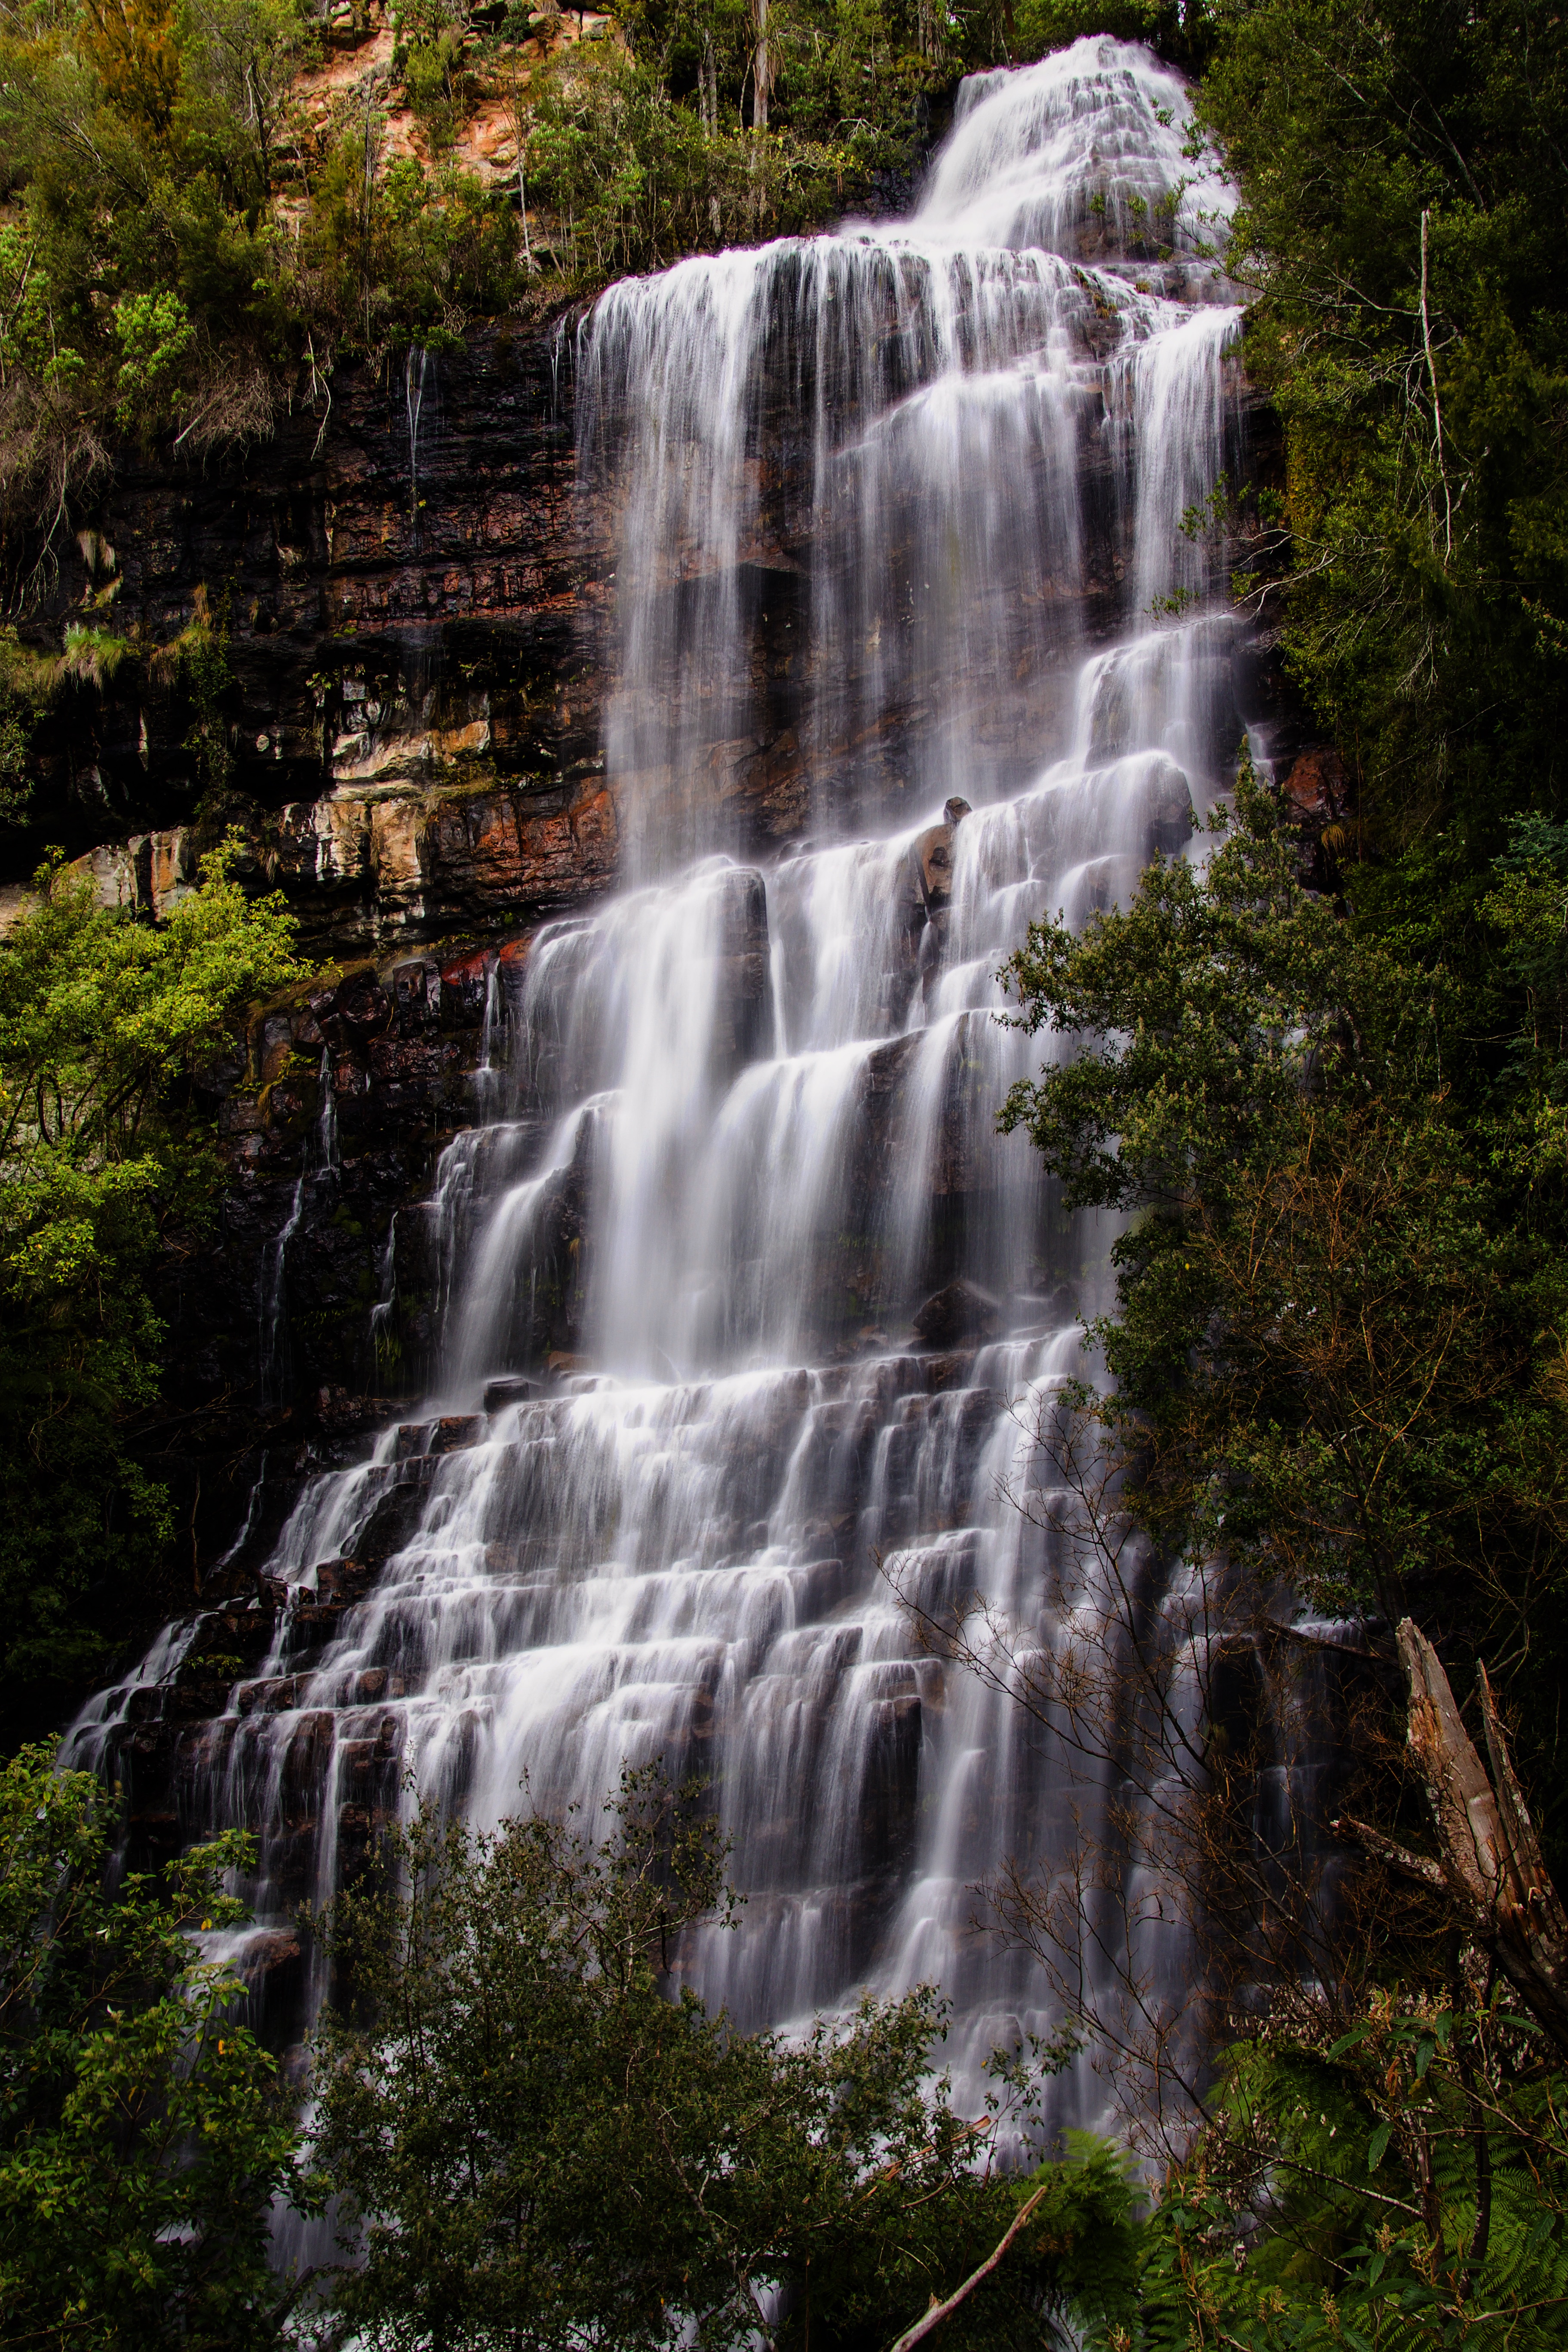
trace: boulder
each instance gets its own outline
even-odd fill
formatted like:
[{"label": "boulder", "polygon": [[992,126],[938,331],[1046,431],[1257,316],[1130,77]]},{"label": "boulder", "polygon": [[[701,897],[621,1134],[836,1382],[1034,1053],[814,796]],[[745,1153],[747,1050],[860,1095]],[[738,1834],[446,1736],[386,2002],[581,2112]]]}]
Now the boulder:
[{"label": "boulder", "polygon": [[445,1416],[437,1421],[431,1434],[429,1452],[433,1457],[470,1447],[483,1441],[487,1433],[487,1423],[482,1414]]},{"label": "boulder", "polygon": [[928,917],[946,908],[951,898],[953,827],[946,823],[931,827],[917,837],[910,850],[911,871],[916,898]]},{"label": "boulder", "polygon": [[933,1349],[950,1349],[963,1341],[988,1339],[999,1329],[1003,1317],[996,1301],[975,1286],[961,1278],[953,1281],[924,1301],[913,1318],[913,1327],[918,1336]]}]

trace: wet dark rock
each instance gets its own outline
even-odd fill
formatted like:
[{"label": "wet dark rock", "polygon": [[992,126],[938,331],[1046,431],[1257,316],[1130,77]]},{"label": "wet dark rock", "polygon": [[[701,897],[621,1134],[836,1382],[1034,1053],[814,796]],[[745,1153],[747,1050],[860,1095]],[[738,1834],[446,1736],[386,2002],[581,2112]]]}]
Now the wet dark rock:
[{"label": "wet dark rock", "polygon": [[379,1570],[393,1555],[406,1546],[417,1530],[426,1499],[423,1482],[412,1480],[391,1487],[378,1501],[355,1538],[355,1559],[367,1569]]},{"label": "wet dark rock", "polygon": [[1059,1285],[1048,1292],[1015,1294],[1008,1301],[1009,1327],[1016,1331],[1026,1328],[1051,1331],[1061,1329],[1081,1320],[1081,1311],[1077,1292],[1069,1285]]},{"label": "wet dark rock", "polygon": [[[195,712],[185,686],[154,677],[147,656],[135,652],[100,697],[76,697],[42,730],[37,842],[62,840],[74,855],[119,835],[102,877],[152,903],[192,880],[203,836],[234,819],[304,917],[311,945],[384,935],[388,924],[432,937],[502,859],[555,868],[545,890],[578,889],[594,860],[581,815],[599,788],[597,669],[606,520],[577,498],[569,380],[559,394],[550,330],[520,337],[510,327],[482,331],[440,362],[442,428],[420,451],[421,507],[409,506],[407,431],[397,373],[342,362],[333,377],[331,425],[298,405],[249,453],[199,459],[187,449],[121,450],[93,527],[115,551],[116,625],[138,647],[168,645],[191,620],[198,590],[225,594],[233,790],[229,806],[193,821],[200,781],[189,740]],[[96,583],[68,540],[40,627],[54,635]],[[30,873],[38,847],[18,838],[14,872]],[[489,793],[489,814],[440,805]]]},{"label": "wet dark rock", "polygon": [[341,1557],[319,1564],[315,1571],[317,1594],[320,1599],[353,1602],[363,1598],[374,1582],[375,1568],[366,1559]]},{"label": "wet dark rock", "polygon": [[431,1433],[428,1451],[432,1456],[439,1456],[468,1448],[483,1441],[487,1434],[487,1423],[484,1413],[476,1415],[445,1416],[437,1422]]},{"label": "wet dark rock", "polygon": [[769,940],[765,888],[761,873],[742,868],[724,879],[719,948],[721,969],[719,1013],[721,1025],[717,1040],[721,1066],[730,1074],[764,1049],[769,1011]]},{"label": "wet dark rock", "polygon": [[910,864],[914,899],[924,918],[947,910],[951,897],[952,865],[953,824],[950,822],[931,827],[916,838],[910,850]]},{"label": "wet dark rock", "polygon": [[1351,785],[1342,757],[1331,748],[1319,744],[1303,749],[1291,762],[1281,782],[1281,795],[1297,835],[1299,878],[1309,887],[1328,891],[1336,887],[1338,866],[1334,845],[1350,808]]},{"label": "wet dark rock", "polygon": [[952,1282],[923,1302],[912,1319],[916,1334],[931,1347],[949,1349],[963,1340],[992,1338],[1001,1327],[1002,1318],[997,1301],[962,1277]]},{"label": "wet dark rock", "polygon": [[521,1376],[506,1375],[487,1382],[483,1394],[483,1410],[486,1414],[492,1414],[531,1399],[539,1393],[538,1382]]},{"label": "wet dark rock", "polygon": [[447,1026],[468,1030],[482,1024],[491,972],[496,969],[496,957],[488,951],[480,950],[453,959],[437,968],[439,1012]]},{"label": "wet dark rock", "polygon": [[340,1385],[325,1385],[317,1391],[315,1402],[318,1424],[328,1436],[356,1436],[383,1423],[394,1410],[387,1400],[372,1395],[358,1393]]}]

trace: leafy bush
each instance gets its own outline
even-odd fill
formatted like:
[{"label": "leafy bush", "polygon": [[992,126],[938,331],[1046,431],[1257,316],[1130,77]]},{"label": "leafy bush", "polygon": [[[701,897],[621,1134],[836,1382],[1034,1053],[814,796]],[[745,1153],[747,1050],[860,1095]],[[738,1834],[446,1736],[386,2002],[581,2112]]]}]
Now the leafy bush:
[{"label": "leafy bush", "polygon": [[190,1852],[160,1878],[132,1874],[110,1889],[106,1877],[116,1824],[111,1801],[92,1774],[56,1772],[50,1748],[27,1748],[0,1769],[0,2298],[6,2343],[242,2352],[278,2342],[284,2296],[267,2269],[269,2200],[302,2191],[294,2166],[298,2137],[279,2091],[276,2064],[236,2015],[247,1996],[231,1968],[201,1953],[199,1931],[232,1927],[245,1915],[223,1889],[224,1874],[253,1859],[247,1840],[235,1833]]},{"label": "leafy bush", "polygon": [[1108,2315],[1127,2305],[1136,2195],[1114,2153],[1093,2145],[1033,2178],[998,2178],[984,2159],[1004,2105],[1026,2130],[1037,2082],[1029,2062],[996,2063],[997,2096],[981,2119],[962,2119],[930,2067],[942,2018],[929,1990],[816,2025],[796,2037],[738,2032],[672,1977],[683,1933],[700,1918],[721,1933],[729,1913],[721,1846],[690,1790],[679,1799],[655,1771],[626,1771],[603,1842],[533,1813],[483,1836],[422,1806],[408,1830],[395,1830],[368,1881],[335,1903],[324,1927],[346,1998],[326,2017],[316,2045],[317,2153],[336,2184],[361,2265],[342,2274],[333,2301],[339,2331],[365,2345],[885,2345],[938,2297],[963,2284],[1021,2220],[1006,2261],[978,2283],[942,2330],[947,2344],[1034,2347],[1054,2315]]},{"label": "leafy bush", "polygon": [[161,1331],[148,1297],[145,1274],[168,1220],[204,1216],[215,1172],[189,1089],[194,1069],[236,1009],[295,975],[291,922],[276,898],[251,902],[229,875],[229,850],[207,859],[200,884],[157,929],[98,906],[91,883],[56,863],[39,872],[37,897],[0,950],[0,1475],[9,1534],[0,1581],[5,1623],[0,1684],[14,1737],[57,1719],[62,1704],[109,1672],[121,1647],[169,1613],[160,1580],[169,1525],[167,1494],[140,1462],[131,1431],[157,1398]]}]

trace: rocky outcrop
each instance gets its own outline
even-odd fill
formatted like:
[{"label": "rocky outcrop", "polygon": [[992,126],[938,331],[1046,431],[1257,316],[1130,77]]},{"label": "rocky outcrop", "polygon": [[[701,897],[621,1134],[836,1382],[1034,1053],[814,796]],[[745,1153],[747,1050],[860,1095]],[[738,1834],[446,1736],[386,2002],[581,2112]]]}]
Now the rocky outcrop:
[{"label": "rocky outcrop", "polygon": [[998,1302],[964,1279],[956,1279],[928,1298],[912,1318],[915,1333],[930,1347],[944,1349],[995,1336],[1003,1320]]},{"label": "rocky outcrop", "polygon": [[[503,327],[476,335],[458,354],[393,361],[383,373],[345,362],[331,381],[331,404],[281,416],[269,441],[222,461],[125,452],[100,510],[64,554],[51,597],[26,629],[47,649],[73,619],[109,634],[119,650],[93,678],[67,680],[41,729],[34,830],[12,847],[12,878],[24,877],[45,841],[86,855],[104,898],[158,912],[193,879],[201,851],[237,824],[256,882],[281,887],[302,913],[308,944],[343,950],[435,936],[459,924],[512,925],[590,896],[609,878],[616,849],[615,817],[603,795],[597,677],[608,559],[593,502],[577,499],[568,356],[551,330],[514,337]],[[423,399],[411,403],[405,373],[424,369]]]},{"label": "rocky outcrop", "polygon": [[545,919],[587,903],[614,881],[619,843],[616,808],[601,780],[592,772],[549,788],[480,782],[333,792],[331,797],[271,811],[228,803],[216,818],[94,850],[79,862],[103,902],[161,919],[195,882],[203,856],[232,824],[241,836],[237,873],[258,889],[280,889],[298,919],[303,951],[322,959],[384,948],[399,937],[411,944]]},{"label": "rocky outcrop", "polygon": [[[24,630],[52,653],[69,622],[107,633],[117,651],[65,681],[39,735],[35,826],[12,839],[0,886],[25,880],[47,843],[84,857],[104,900],[159,914],[194,880],[202,854],[232,825],[242,834],[245,878],[289,896],[310,951],[352,955],[436,942],[458,929],[500,933],[588,901],[610,882],[629,823],[605,789],[602,704],[615,665],[614,450],[627,421],[616,412],[596,419],[593,481],[578,478],[571,322],[540,331],[484,330],[452,355],[340,366],[323,400],[279,416],[271,439],[225,459],[126,451],[100,511],[63,553],[52,596]],[[817,643],[812,616],[813,519],[798,383],[783,365],[759,423],[763,498],[734,583],[750,648],[733,688],[738,731],[687,775],[639,777],[638,799],[747,857],[765,854],[826,821],[853,827],[867,806],[897,809],[911,772],[910,746],[934,720],[924,702],[889,691],[874,730],[863,724],[875,641]],[[1027,663],[974,713],[976,755],[1021,782],[1041,735],[1060,727],[1071,667]],[[1126,527],[1104,456],[1086,444],[1082,463],[1085,618],[1091,635],[1121,625]],[[936,866],[915,891],[925,916],[941,918]],[[666,594],[677,604],[692,591],[673,563]],[[813,666],[827,663],[834,694],[815,691]],[[843,724],[819,735],[830,702]]]}]

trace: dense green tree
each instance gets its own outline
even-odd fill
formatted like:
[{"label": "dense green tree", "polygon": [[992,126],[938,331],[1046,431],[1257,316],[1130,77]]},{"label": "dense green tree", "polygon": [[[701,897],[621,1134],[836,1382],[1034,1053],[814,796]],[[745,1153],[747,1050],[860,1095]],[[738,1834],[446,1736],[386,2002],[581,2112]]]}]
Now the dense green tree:
[{"label": "dense green tree", "polygon": [[[1568,1542],[1568,1159],[1564,1152],[1567,843],[1548,819],[1516,816],[1474,908],[1490,964],[1484,988],[1465,943],[1444,963],[1378,903],[1358,913],[1303,887],[1288,811],[1243,760],[1232,801],[1192,856],[1152,866],[1129,907],[1094,916],[1080,935],[1041,922],[1006,968],[1027,1031],[1058,1039],[1039,1076],[1014,1087],[1001,1122],[1029,1133],[1073,1206],[1109,1213],[1117,1303],[1095,1328],[1109,1378],[1068,1391],[1045,1429],[1047,1492],[1020,1499],[1096,1561],[1103,1621],[1037,1664],[982,1611],[931,1635],[1020,1699],[1050,1734],[1140,1793],[1119,1841],[1080,1857],[1077,1880],[1113,1924],[1095,1930],[1116,1989],[1089,1999],[1080,2019],[1142,2082],[1178,2080],[1176,2161],[1140,2242],[1138,2341],[1275,2347],[1558,2343],[1568,2299],[1568,2158],[1557,1999],[1533,2001],[1500,1976],[1496,1891],[1470,1903],[1445,1848],[1439,1773],[1422,1764],[1413,1689],[1408,1745],[1393,1627],[1407,1615],[1441,1646],[1454,1676],[1484,1654],[1513,1725],[1515,1753],[1561,1881],[1565,1842],[1559,1726]],[[995,1890],[1004,1926],[1040,1952],[1069,2002],[1077,1921],[1018,1874]],[[1136,1951],[1150,1890],[1192,1937],[1195,2012],[1166,2013]],[[1298,1768],[1287,1813],[1261,1800],[1294,1740],[1338,1741],[1338,1804],[1373,1816],[1331,1823]],[[1538,1853],[1519,1869],[1521,1904],[1548,1922],[1554,1902]],[[1152,1610],[1147,1550],[1200,1570]],[[1542,1926],[1563,1979],[1568,1936]]]},{"label": "dense green tree", "polygon": [[39,873],[37,897],[11,932],[0,959],[0,1474],[8,1536],[0,1579],[0,1688],[13,1740],[58,1719],[61,1707],[109,1672],[119,1651],[167,1615],[168,1496],[138,1456],[132,1430],[157,1397],[162,1335],[146,1279],[163,1231],[207,1213],[216,1172],[191,1081],[236,1010],[296,975],[290,920],[279,899],[250,900],[230,877],[226,848],[206,860],[201,883],[155,928],[99,906],[91,882],[56,864]]},{"label": "dense green tree", "polygon": [[1070,1038],[1074,1052],[1012,1090],[1002,1124],[1027,1131],[1073,1204],[1128,1219],[1113,1246],[1119,1304],[1098,1329],[1112,1386],[1089,1407],[1129,1470],[1128,1505],[1163,1545],[1227,1560],[1330,1609],[1373,1610],[1387,1626],[1411,1611],[1431,1632],[1488,1658],[1518,1698],[1531,1695],[1531,1772],[1558,1818],[1554,1694],[1566,1660],[1558,1633],[1568,1559],[1568,1169],[1562,1150],[1563,867],[1552,835],[1529,829],[1486,908],[1499,976],[1512,974],[1513,1080],[1479,1112],[1449,1078],[1468,1048],[1472,1001],[1451,975],[1431,972],[1303,887],[1279,803],[1245,766],[1207,859],[1157,862],[1128,908],[1095,916],[1079,937],[1058,923],[1037,924],[1006,970],[1026,1029]]},{"label": "dense green tree", "polygon": [[246,1990],[229,1966],[203,1955],[197,1934],[235,1926],[243,1908],[221,1890],[225,1873],[250,1860],[247,1840],[234,1834],[192,1851],[159,1878],[131,1876],[110,1889],[105,1878],[116,1829],[112,1801],[92,1774],[57,1772],[49,1748],[30,1748],[0,1767],[0,2344],[84,2352],[245,2352],[279,2341],[284,2294],[268,2270],[268,2208],[274,2196],[304,2195],[294,2168],[298,2137],[279,2091],[276,2065],[240,2019]]},{"label": "dense green tree", "polygon": [[[1201,110],[1242,190],[1230,264],[1249,297],[1246,349],[1250,375],[1275,403],[1287,436],[1282,498],[1286,659],[1349,759],[1358,787],[1354,818],[1368,846],[1388,854],[1447,826],[1482,861],[1498,852],[1510,811],[1558,812],[1563,790],[1561,713],[1568,651],[1568,483],[1563,425],[1568,400],[1568,279],[1557,224],[1568,201],[1568,50],[1556,8],[1541,0],[1215,0]],[[1430,900],[1429,872],[1410,882]]]},{"label": "dense green tree", "polygon": [[709,1823],[652,1772],[626,1773],[603,1842],[532,1814],[484,1836],[422,1808],[366,1881],[337,1901],[325,1927],[343,1991],[317,2036],[315,2139],[363,2263],[342,2276],[335,2304],[341,2332],[367,2346],[744,2345],[881,2347],[984,2263],[1021,2214],[1025,2223],[999,2264],[942,2326],[949,2344],[1037,2345],[1055,2315],[1117,2310],[1131,2263],[1133,2192],[1117,2158],[1100,2147],[1029,2180],[999,2178],[986,2160],[1003,2112],[1026,2133],[1033,2093],[1028,2066],[1000,2062],[989,2113],[966,2121],[929,2071],[942,2027],[929,1991],[818,2023],[800,2035],[743,2034],[707,2011],[674,1972],[683,1933],[703,1916],[717,1933],[728,1916],[721,1848]]}]

